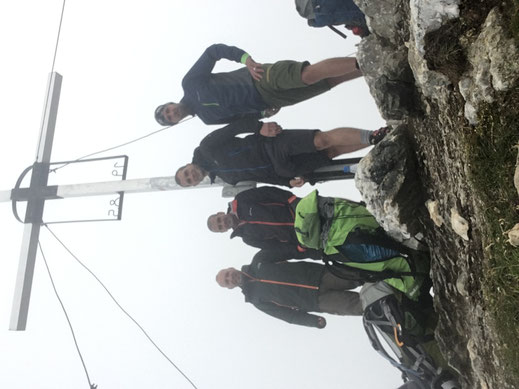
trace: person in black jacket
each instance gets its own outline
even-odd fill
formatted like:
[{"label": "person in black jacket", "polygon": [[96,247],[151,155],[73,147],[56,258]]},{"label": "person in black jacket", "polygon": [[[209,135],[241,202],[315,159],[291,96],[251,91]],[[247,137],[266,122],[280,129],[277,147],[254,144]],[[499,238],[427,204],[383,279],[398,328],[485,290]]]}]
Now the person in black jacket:
[{"label": "person in black jacket", "polygon": [[210,231],[222,233],[232,229],[231,238],[238,236],[242,238],[243,242],[251,246],[263,249],[284,251],[289,258],[298,259],[308,258],[321,259],[322,255],[318,250],[307,249],[300,246],[294,230],[295,208],[300,199],[289,191],[269,186],[264,186],[247,190],[240,193],[229,204],[227,213],[221,212],[209,216],[207,224]]},{"label": "person in black jacket", "polygon": [[[361,149],[370,145],[370,131],[353,128],[339,128],[324,132],[317,130],[284,130],[275,122],[264,123],[255,119],[245,118],[212,132],[204,138],[194,152],[192,162],[178,169],[175,177],[178,184],[185,187],[197,185],[208,175],[213,183],[216,176],[233,185],[241,181],[254,181],[287,186],[301,186],[305,183],[304,176],[318,168],[330,164],[331,159],[339,155]],[[243,133],[254,133],[243,138],[235,136]]]},{"label": "person in black jacket", "polygon": [[326,269],[324,265],[310,262],[279,262],[273,263],[263,258],[259,261],[256,256],[250,265],[243,266],[241,271],[234,268],[223,269],[216,276],[217,283],[222,287],[230,289],[240,287],[245,297],[245,301],[251,303],[257,308],[270,315],[289,323],[318,328],[323,328],[327,325],[325,318],[308,312],[322,312],[340,315],[350,315],[357,316],[362,315],[362,309],[358,293],[349,290],[361,286],[359,282],[346,280],[336,277]]}]

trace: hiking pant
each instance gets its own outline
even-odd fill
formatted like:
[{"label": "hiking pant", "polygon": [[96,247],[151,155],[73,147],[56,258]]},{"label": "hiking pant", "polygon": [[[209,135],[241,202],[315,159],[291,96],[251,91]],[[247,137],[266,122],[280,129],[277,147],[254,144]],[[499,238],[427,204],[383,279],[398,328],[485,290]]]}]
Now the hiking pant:
[{"label": "hiking pant", "polygon": [[270,107],[283,107],[293,105],[319,95],[331,89],[330,85],[326,79],[321,80],[313,84],[308,85],[303,82],[302,77],[303,68],[311,64],[307,61],[301,62],[287,60],[278,61],[273,64],[263,63],[262,67],[265,71],[262,78],[258,81],[254,80],[254,85],[265,103]]},{"label": "hiking pant", "polygon": [[264,148],[277,174],[282,177],[290,177],[303,176],[314,171],[316,169],[321,167],[330,165],[330,159],[325,151],[318,151],[315,146],[314,141],[315,134],[320,130],[303,130],[294,129],[290,130],[285,130],[275,137],[263,140]]},{"label": "hiking pant", "polygon": [[321,312],[340,315],[360,316],[363,312],[358,293],[350,291],[350,289],[354,289],[362,284],[361,282],[342,279],[334,275],[326,269],[323,274],[319,288],[318,304]]}]

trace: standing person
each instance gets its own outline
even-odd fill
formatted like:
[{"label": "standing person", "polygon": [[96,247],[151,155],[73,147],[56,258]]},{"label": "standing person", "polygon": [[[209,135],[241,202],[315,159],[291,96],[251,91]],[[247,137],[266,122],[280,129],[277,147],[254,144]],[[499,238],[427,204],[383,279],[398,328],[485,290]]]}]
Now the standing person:
[{"label": "standing person", "polygon": [[257,248],[285,252],[288,257],[296,259],[310,258],[315,259],[322,259],[319,250],[307,249],[300,246],[294,230],[295,208],[300,199],[289,191],[269,186],[263,186],[241,192],[230,202],[226,213],[219,212],[208,217],[207,224],[210,231],[223,233],[233,229],[230,238],[241,237],[244,243]]},{"label": "standing person", "polygon": [[[166,103],[157,107],[155,111],[155,118],[160,125],[173,125],[189,115],[196,115],[206,124],[227,124],[247,115],[256,119],[271,116],[278,112],[280,108],[298,103],[318,95],[341,83],[361,76],[356,59],[351,57],[332,58],[311,65],[308,61],[301,62],[291,61],[279,61],[272,64],[262,64],[255,62],[249,54],[239,48],[222,44],[214,44],[207,49],[183,78],[182,83],[184,94],[179,103]],[[247,65],[242,68],[231,72],[217,73],[212,72],[215,65],[221,58]]]},{"label": "standing person", "polygon": [[[214,181],[215,176],[232,185],[242,181],[254,181],[291,187],[302,186],[305,182],[304,175],[309,173],[320,167],[329,165],[333,157],[364,148],[377,141],[388,132],[387,127],[374,132],[352,128],[339,128],[324,132],[317,130],[284,130],[275,122],[266,123],[250,118],[243,118],[206,136],[195,150],[192,162],[178,169],[175,176],[178,184],[185,187],[198,185],[207,175]],[[236,136],[243,133],[254,133],[243,138]]]},{"label": "standing person", "polygon": [[326,321],[324,317],[312,314],[309,312],[321,312],[333,314],[359,316],[363,314],[358,292],[349,291],[361,285],[359,282],[346,280],[336,277],[326,269],[324,265],[308,262],[279,262],[275,263],[253,260],[252,265],[242,266],[241,271],[234,268],[223,269],[216,276],[217,283],[222,287],[230,289],[239,287],[245,297],[245,301],[251,303],[258,309],[272,316],[292,324],[321,328],[326,327]]}]

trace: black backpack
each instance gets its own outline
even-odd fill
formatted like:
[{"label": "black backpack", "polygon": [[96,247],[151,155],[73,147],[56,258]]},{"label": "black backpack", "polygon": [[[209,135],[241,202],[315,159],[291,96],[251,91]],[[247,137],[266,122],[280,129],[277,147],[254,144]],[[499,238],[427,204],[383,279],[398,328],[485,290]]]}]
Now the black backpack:
[{"label": "black backpack", "polygon": [[343,25],[350,30],[356,35],[363,37],[369,35],[369,32],[364,15],[352,0],[295,0],[296,9],[301,16],[307,20],[309,26],[314,27],[322,27],[326,26],[345,39],[346,35],[333,26],[335,25]]},{"label": "black backpack", "polygon": [[406,382],[402,388],[409,389],[457,389],[461,388],[455,377],[440,352],[437,343],[434,338],[434,329],[436,325],[436,316],[432,304],[432,299],[418,303],[409,299],[383,282],[365,284],[360,291],[360,298],[364,309],[363,320],[364,327],[374,349],[394,366],[402,372],[402,377]]}]

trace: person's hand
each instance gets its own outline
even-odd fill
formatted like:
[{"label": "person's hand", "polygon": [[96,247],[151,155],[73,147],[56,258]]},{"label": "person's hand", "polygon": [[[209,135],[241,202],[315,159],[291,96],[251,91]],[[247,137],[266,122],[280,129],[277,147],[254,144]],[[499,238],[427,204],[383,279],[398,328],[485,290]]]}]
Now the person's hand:
[{"label": "person's hand", "polygon": [[273,116],[279,112],[280,108],[278,107],[272,107],[265,109],[263,112],[263,117],[267,118]]},{"label": "person's hand", "polygon": [[300,187],[305,184],[305,180],[304,179],[300,177],[296,177],[296,178],[290,180],[289,183],[291,187]]},{"label": "person's hand", "polygon": [[274,137],[281,133],[282,129],[276,122],[266,122],[268,123],[263,123],[263,124],[260,130],[260,135],[267,137]]},{"label": "person's hand", "polygon": [[326,321],[324,317],[320,317],[319,315],[317,322],[317,327],[320,329],[324,328],[326,325]]},{"label": "person's hand", "polygon": [[262,77],[264,72],[264,69],[262,68],[262,64],[256,62],[249,56],[246,60],[245,64],[247,67],[252,77],[257,81],[261,80]]}]

